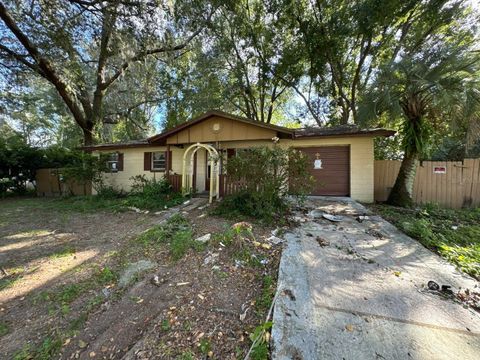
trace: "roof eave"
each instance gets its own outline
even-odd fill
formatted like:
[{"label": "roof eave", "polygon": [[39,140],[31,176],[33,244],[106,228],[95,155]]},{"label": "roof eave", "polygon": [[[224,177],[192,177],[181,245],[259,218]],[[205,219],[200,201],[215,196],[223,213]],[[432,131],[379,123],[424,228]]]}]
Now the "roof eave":
[{"label": "roof eave", "polygon": [[270,124],[266,124],[249,119],[226,113],[219,111],[209,111],[199,116],[179,125],[172,129],[162,133],[152,136],[146,140],[150,143],[157,143],[158,140],[164,139],[175,134],[180,131],[198,123],[210,117],[215,116],[223,117],[229,119],[243,122],[249,124],[276,131],[279,133],[285,134],[290,137],[294,135],[294,130]]},{"label": "roof eave", "polygon": [[395,135],[397,131],[382,129],[378,129],[380,130],[375,130],[363,132],[351,133],[328,134],[295,134],[294,139],[313,138],[337,137],[389,137]]}]

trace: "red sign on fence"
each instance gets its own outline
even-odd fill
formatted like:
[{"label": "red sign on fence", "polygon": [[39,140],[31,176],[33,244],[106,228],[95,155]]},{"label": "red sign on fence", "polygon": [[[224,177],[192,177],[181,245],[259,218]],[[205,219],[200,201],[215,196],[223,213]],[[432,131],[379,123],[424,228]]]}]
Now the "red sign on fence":
[{"label": "red sign on fence", "polygon": [[444,166],[437,166],[433,168],[433,173],[438,174],[446,174],[446,167]]}]

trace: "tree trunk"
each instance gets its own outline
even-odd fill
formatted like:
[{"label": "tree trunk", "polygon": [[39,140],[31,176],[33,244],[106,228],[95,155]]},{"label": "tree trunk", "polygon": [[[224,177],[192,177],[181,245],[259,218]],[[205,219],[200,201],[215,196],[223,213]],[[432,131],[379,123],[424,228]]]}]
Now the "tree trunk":
[{"label": "tree trunk", "polygon": [[413,154],[406,154],[402,162],[397,178],[388,198],[387,203],[391,205],[405,207],[409,207],[413,205],[413,188],[416,172],[417,167],[419,162],[418,157],[418,152]]},{"label": "tree trunk", "polygon": [[92,126],[82,127],[84,138],[84,144],[85,146],[89,146],[94,144],[93,128],[93,124]]}]

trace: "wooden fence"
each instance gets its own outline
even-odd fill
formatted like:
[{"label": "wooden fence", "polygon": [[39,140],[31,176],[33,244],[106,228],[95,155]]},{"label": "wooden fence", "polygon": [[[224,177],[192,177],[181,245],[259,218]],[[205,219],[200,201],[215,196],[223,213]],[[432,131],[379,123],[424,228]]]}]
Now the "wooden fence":
[{"label": "wooden fence", "polygon": [[38,169],[36,172],[36,185],[37,195],[49,197],[53,196],[74,195],[91,195],[92,191],[91,190],[92,188],[90,183],[81,184],[74,181],[65,182],[61,181],[61,169]]},{"label": "wooden fence", "polygon": [[[419,204],[428,203],[437,203],[443,206],[453,208],[457,208],[473,206],[480,206],[480,159],[466,159],[463,161],[452,162],[438,161],[424,161],[418,166],[414,185],[414,201]],[[393,186],[399,171],[401,162],[389,160],[376,160],[374,167],[374,195],[376,201],[385,201],[388,197],[390,191]]]},{"label": "wooden fence", "polygon": [[174,175],[168,175],[168,180],[172,186],[172,188],[174,191],[179,192],[182,190],[182,175],[176,174],[172,174]]}]

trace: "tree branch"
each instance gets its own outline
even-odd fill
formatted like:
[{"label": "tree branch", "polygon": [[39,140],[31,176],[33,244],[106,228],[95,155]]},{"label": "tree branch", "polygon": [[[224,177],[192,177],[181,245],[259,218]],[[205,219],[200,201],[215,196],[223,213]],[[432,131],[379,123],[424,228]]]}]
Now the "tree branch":
[{"label": "tree branch", "polygon": [[35,64],[30,62],[26,60],[26,57],[28,57],[28,55],[20,54],[17,53],[5,46],[1,44],[0,45],[0,50],[2,50],[10,56],[12,57],[19,62],[28,67],[32,70],[38,73],[42,76],[45,76],[41,71]]},{"label": "tree branch", "polygon": [[162,47],[141,52],[138,53],[134,56],[123,63],[118,71],[107,80],[103,84],[102,89],[105,90],[120,77],[123,73],[130,65],[133,62],[139,61],[150,55],[169,52],[173,52],[184,49],[202,30],[202,28],[199,28],[193,33],[182,43],[172,47]]}]

